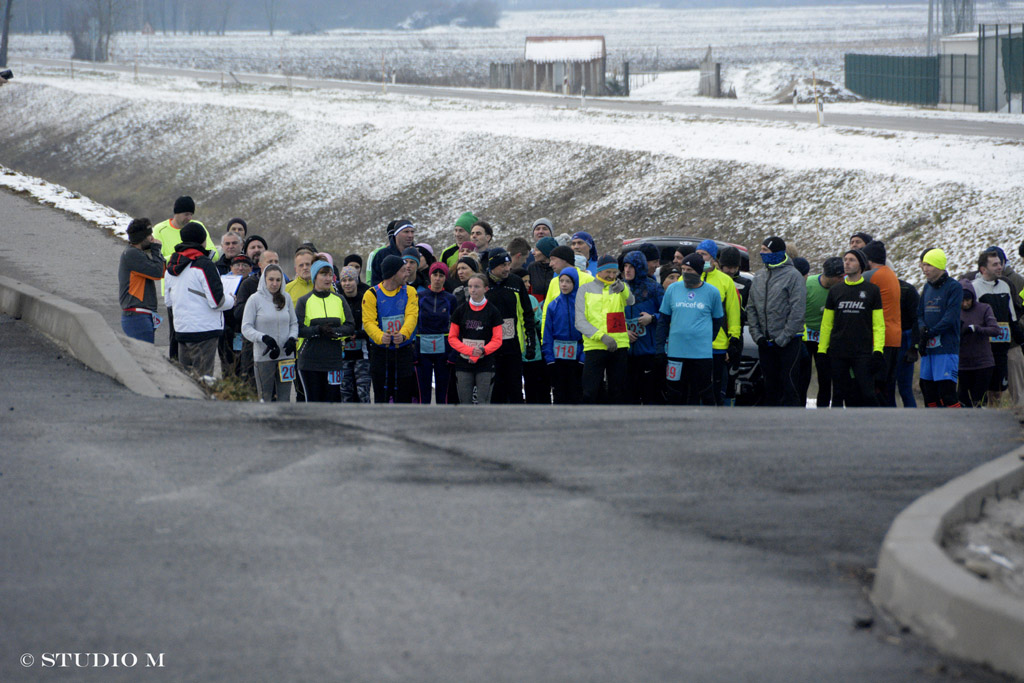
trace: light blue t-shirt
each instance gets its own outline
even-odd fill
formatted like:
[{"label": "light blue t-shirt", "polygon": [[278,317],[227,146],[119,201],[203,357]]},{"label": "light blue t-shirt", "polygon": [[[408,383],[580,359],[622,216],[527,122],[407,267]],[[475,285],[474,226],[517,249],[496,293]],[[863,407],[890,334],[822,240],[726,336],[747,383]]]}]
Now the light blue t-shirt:
[{"label": "light blue t-shirt", "polygon": [[719,290],[707,282],[703,282],[701,286],[693,289],[686,288],[681,280],[668,287],[659,312],[671,316],[670,328],[667,345],[667,355],[671,358],[695,359],[712,358],[713,328],[712,319],[724,317],[724,313]]}]

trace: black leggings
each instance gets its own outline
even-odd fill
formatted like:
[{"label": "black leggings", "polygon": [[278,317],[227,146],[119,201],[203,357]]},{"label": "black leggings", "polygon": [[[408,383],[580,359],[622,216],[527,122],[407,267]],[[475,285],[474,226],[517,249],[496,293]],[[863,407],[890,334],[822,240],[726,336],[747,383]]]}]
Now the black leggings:
[{"label": "black leggings", "polygon": [[980,407],[989,389],[994,367],[972,370],[960,370],[958,378],[959,385],[958,390],[958,398],[963,407]]},{"label": "black leggings", "polygon": [[926,407],[944,407],[957,408],[962,407],[957,395],[957,383],[951,380],[934,381],[921,379],[920,386]]},{"label": "black leggings", "polygon": [[304,389],[304,401],[309,402],[322,402],[337,403],[341,401],[340,384],[334,385],[328,383],[328,371],[321,371],[299,370],[299,376]]},{"label": "black leggings", "polygon": [[669,368],[675,362],[681,362],[678,381],[666,381],[666,393],[669,403],[675,405],[700,405],[713,406],[718,405],[714,390],[713,374],[714,364],[713,358],[697,359],[688,359],[668,358]]}]

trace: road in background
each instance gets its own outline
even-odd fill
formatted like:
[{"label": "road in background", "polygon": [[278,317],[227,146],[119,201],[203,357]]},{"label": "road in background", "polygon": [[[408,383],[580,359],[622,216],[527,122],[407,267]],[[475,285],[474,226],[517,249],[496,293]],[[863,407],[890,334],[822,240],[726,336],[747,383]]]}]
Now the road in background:
[{"label": "road in background", "polygon": [[[826,118],[829,126],[940,134],[950,134],[1024,140],[1024,116],[1021,123],[1006,123],[949,118],[847,114],[829,111]],[[382,84],[267,74],[250,74],[180,68],[75,62],[77,69],[140,74],[218,81],[226,77],[236,79],[241,83],[322,89],[347,90],[371,93],[381,93]],[[587,98],[586,105],[588,109],[634,114],[679,114],[717,118],[804,124],[817,124],[817,115],[811,112],[795,112],[783,104],[776,110],[754,108],[665,104],[616,98]],[[440,97],[520,105],[579,108],[581,98],[537,93],[527,94],[511,90],[488,90],[464,88],[387,84],[388,93],[427,97]],[[71,61],[45,58],[13,59],[12,64],[32,64],[51,67],[67,68]]]}]

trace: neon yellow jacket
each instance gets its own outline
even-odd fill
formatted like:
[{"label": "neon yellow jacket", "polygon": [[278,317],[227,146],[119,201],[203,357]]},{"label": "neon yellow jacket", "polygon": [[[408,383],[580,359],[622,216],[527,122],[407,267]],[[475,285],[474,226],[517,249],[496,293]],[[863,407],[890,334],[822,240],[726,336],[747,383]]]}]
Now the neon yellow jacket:
[{"label": "neon yellow jacket", "polygon": [[739,295],[736,285],[732,278],[723,272],[717,269],[702,274],[702,280],[712,285],[719,291],[726,319],[725,324],[718,334],[713,343],[713,350],[727,350],[729,338],[739,338],[741,334],[741,309]]},{"label": "neon yellow jacket", "polygon": [[[575,324],[577,330],[583,335],[584,352],[592,350],[608,351],[601,339],[606,334],[615,339],[618,349],[628,349],[630,344],[625,321],[625,307],[636,302],[631,290],[624,281],[618,280],[614,283],[606,283],[598,278],[580,286],[576,298]],[[610,290],[616,283],[622,286],[622,291],[614,293]]]},{"label": "neon yellow jacket", "polygon": [[[558,282],[558,275],[551,278],[543,305],[541,321],[541,330],[545,330],[545,324],[548,307],[560,294],[560,290]],[[580,286],[594,280],[594,276],[584,269],[576,268],[578,274]]]}]

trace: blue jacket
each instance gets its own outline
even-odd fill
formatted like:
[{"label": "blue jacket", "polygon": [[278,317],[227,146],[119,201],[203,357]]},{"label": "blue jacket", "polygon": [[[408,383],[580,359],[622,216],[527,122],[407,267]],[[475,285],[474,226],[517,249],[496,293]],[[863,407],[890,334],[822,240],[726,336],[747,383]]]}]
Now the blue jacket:
[{"label": "blue jacket", "polygon": [[[437,294],[428,288],[422,287],[417,290],[419,314],[416,336],[445,334],[444,353],[450,353],[450,348],[447,342],[447,335],[450,329],[450,319],[457,306],[456,300],[453,294],[443,290]],[[416,356],[423,350],[418,342],[416,347]]]},{"label": "blue jacket", "polygon": [[656,354],[655,333],[660,315],[659,311],[664,295],[664,291],[659,283],[647,275],[647,265],[646,258],[643,253],[638,250],[627,253],[623,262],[633,266],[636,272],[636,277],[631,281],[627,281],[636,301],[633,305],[626,306],[625,313],[628,329],[642,313],[649,313],[655,318],[650,325],[643,329],[645,334],[630,344],[629,355],[634,356],[644,356]]},{"label": "blue jacket", "polygon": [[947,274],[943,274],[936,283],[926,283],[923,287],[918,309],[918,323],[921,334],[920,346],[923,354],[959,354],[961,306],[963,298],[963,287]]},{"label": "blue jacket", "polygon": [[549,304],[544,324],[542,350],[545,362],[549,364],[554,363],[555,357],[554,340],[569,341],[576,341],[576,355],[579,362],[583,362],[582,334],[576,329],[575,320],[575,301],[579,286],[579,275],[575,267],[570,266],[563,269],[558,275],[567,275],[572,278],[575,284],[573,291],[567,295],[561,293]]}]

